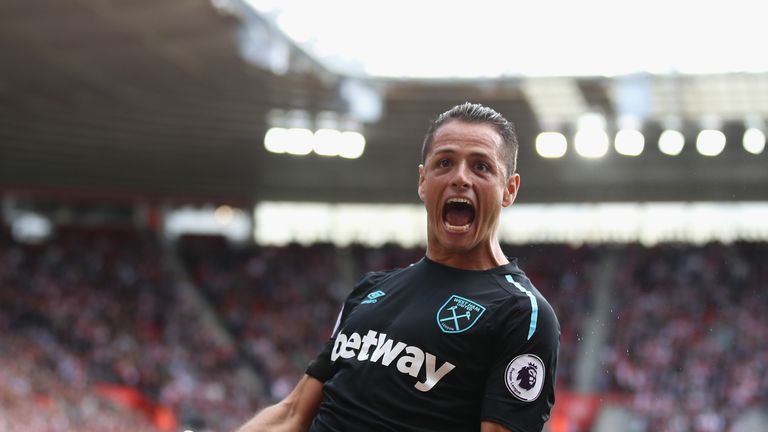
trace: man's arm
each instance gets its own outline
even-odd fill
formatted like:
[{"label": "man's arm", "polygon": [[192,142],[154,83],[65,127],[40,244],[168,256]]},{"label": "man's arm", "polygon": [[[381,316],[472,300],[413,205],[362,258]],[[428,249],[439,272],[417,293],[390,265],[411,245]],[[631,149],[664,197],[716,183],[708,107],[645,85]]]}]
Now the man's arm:
[{"label": "man's arm", "polygon": [[307,431],[318,410],[322,397],[323,382],[305,374],[290,394],[284,399],[276,404],[266,408],[260,412],[240,428],[237,432],[260,432],[264,431],[277,432],[286,432]]},{"label": "man's arm", "polygon": [[483,421],[481,424],[481,432],[511,432],[511,430],[497,423],[487,421]]},{"label": "man's arm", "polygon": [[512,432],[512,431],[497,423],[489,422],[480,422],[480,432]]}]

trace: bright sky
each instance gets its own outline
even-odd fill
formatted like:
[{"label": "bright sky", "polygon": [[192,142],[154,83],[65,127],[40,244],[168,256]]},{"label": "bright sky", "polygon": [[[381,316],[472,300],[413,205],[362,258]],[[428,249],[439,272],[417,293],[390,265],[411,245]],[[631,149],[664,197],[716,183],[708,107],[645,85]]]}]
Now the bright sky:
[{"label": "bright sky", "polygon": [[611,0],[518,0],[504,1],[390,0],[377,2],[344,0],[245,0],[316,57],[338,72],[390,77],[433,77],[437,78],[562,75],[567,76],[590,75],[611,76],[644,71],[660,74],[683,73],[768,72],[768,56],[764,55],[766,36],[764,28],[767,4],[760,0],[653,0],[633,1]]}]

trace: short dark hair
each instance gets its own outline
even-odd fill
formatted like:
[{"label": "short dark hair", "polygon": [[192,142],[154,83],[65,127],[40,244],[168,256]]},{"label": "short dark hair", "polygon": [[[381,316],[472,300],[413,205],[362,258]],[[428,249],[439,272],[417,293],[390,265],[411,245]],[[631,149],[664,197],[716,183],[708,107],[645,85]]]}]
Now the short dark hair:
[{"label": "short dark hair", "polygon": [[422,147],[422,163],[424,163],[427,155],[431,148],[434,136],[438,129],[446,123],[452,120],[456,120],[471,123],[485,123],[493,126],[502,139],[504,144],[502,151],[502,157],[506,161],[508,177],[516,172],[518,145],[518,140],[514,125],[494,109],[475,103],[466,102],[458,105],[439,115],[432,121],[424,139]]}]

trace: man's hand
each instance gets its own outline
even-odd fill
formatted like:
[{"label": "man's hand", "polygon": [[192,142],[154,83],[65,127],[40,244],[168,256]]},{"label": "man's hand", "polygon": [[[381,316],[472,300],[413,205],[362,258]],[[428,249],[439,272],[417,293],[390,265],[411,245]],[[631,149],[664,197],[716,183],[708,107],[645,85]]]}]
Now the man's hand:
[{"label": "man's hand", "polygon": [[293,391],[284,399],[278,403],[263,410],[240,428],[237,432],[260,432],[264,431],[275,432],[288,432],[307,431],[318,410],[322,397],[322,382],[305,374],[303,378],[299,381]]}]

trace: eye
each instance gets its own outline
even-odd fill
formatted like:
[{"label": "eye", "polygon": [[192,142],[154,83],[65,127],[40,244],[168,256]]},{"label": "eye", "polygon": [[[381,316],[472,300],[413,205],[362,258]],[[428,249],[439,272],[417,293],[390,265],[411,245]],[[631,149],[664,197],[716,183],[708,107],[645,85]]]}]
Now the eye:
[{"label": "eye", "polygon": [[438,161],[437,165],[441,168],[445,168],[449,166],[450,166],[450,160],[448,159],[442,159]]},{"label": "eye", "polygon": [[481,172],[486,172],[490,171],[490,167],[487,163],[483,162],[477,162],[476,165],[476,169]]}]

